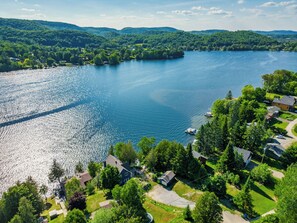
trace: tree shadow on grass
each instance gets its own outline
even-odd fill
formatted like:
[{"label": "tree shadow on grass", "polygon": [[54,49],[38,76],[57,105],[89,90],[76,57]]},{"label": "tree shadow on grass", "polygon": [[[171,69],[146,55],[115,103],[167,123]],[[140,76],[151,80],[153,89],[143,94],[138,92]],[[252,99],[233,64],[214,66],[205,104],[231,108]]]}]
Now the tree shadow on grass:
[{"label": "tree shadow on grass", "polygon": [[273,198],[272,199],[269,195],[256,185],[254,183],[252,186],[252,190],[253,190],[258,193],[270,200],[274,201]]}]

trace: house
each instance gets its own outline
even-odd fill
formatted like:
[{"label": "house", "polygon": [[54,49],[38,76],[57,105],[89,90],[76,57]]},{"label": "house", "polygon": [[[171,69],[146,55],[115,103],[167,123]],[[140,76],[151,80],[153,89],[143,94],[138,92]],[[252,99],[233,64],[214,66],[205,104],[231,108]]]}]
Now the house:
[{"label": "house", "polygon": [[276,106],[270,106],[268,107],[267,108],[267,112],[268,112],[266,116],[266,120],[269,121],[274,118],[279,116],[280,108]]},{"label": "house", "polygon": [[266,155],[275,159],[279,159],[285,151],[284,146],[283,148],[280,144],[276,143],[267,143],[264,149],[265,155]]},{"label": "house", "polygon": [[92,178],[88,172],[84,172],[82,173],[78,173],[78,174],[77,178],[79,179],[81,187],[84,188],[86,187],[87,183],[91,181],[92,179]]},{"label": "house", "polygon": [[277,106],[278,107],[282,110],[288,111],[292,111],[294,110],[294,106],[296,102],[295,98],[292,96],[284,96],[281,98],[275,98],[272,103],[273,106]]},{"label": "house", "polygon": [[252,153],[253,154],[251,151],[236,147],[233,148],[234,152],[236,152],[240,155],[242,155],[243,160],[245,164],[246,167],[250,162],[252,157]]},{"label": "house", "polygon": [[158,179],[162,185],[167,186],[170,184],[175,177],[175,175],[173,171],[166,171],[162,176],[158,178]]},{"label": "house", "polygon": [[124,184],[134,176],[134,171],[131,169],[129,164],[127,163],[122,163],[119,159],[112,155],[109,155],[103,163],[103,167],[105,168],[108,165],[112,166],[117,168],[121,176],[120,186]]},{"label": "house", "polygon": [[200,153],[196,151],[193,150],[192,153],[194,158],[198,159],[200,162],[200,163],[205,165],[208,158],[204,156]]}]

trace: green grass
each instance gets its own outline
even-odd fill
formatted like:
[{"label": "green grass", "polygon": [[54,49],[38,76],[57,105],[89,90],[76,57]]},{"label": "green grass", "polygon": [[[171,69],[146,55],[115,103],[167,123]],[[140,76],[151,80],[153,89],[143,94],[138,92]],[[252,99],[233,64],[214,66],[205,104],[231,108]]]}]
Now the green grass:
[{"label": "green grass", "polygon": [[96,191],[94,195],[91,195],[87,197],[86,202],[87,206],[87,210],[90,214],[91,213],[99,209],[100,207],[99,203],[106,200],[105,195],[103,191]]},{"label": "green grass", "polygon": [[252,187],[251,194],[253,201],[254,206],[254,210],[260,215],[261,215],[269,211],[270,211],[276,207],[276,203],[274,200],[274,192],[272,188],[265,187],[265,186],[255,182],[253,186]]},{"label": "green grass", "polygon": [[179,181],[173,186],[172,190],[174,191],[180,196],[188,200],[190,200],[194,202],[196,202],[199,197],[200,197],[203,192],[195,189],[193,188],[181,181]]},{"label": "green grass", "polygon": [[56,209],[56,210],[60,210],[61,209],[60,205],[55,203],[55,199],[53,198],[48,198],[45,205],[46,208],[45,209],[42,213],[41,216],[46,217],[49,219],[49,212]]},{"label": "green grass", "polygon": [[274,98],[277,97],[281,98],[282,96],[283,95],[272,93],[266,93],[266,99],[271,100],[269,101],[273,101]]},{"label": "green grass", "polygon": [[157,223],[176,223],[178,222],[184,223],[188,222],[184,220],[183,217],[183,209],[174,207],[159,203],[148,198],[146,198],[146,200],[144,204],[144,208],[154,217],[154,222]]},{"label": "green grass", "polygon": [[297,117],[297,115],[291,113],[285,112],[281,112],[280,114],[280,118],[287,119],[285,120],[291,121],[296,119]]},{"label": "green grass", "polygon": [[278,120],[276,120],[276,122],[272,125],[278,128],[280,128],[284,130],[286,130],[286,128],[288,125],[288,123],[286,122],[282,122]]}]

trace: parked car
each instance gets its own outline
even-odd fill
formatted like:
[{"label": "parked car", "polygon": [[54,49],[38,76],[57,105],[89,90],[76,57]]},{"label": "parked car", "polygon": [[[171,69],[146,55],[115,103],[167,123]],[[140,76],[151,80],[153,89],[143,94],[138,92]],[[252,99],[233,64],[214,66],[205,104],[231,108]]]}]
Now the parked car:
[{"label": "parked car", "polygon": [[282,135],[280,134],[276,136],[276,138],[280,139],[284,139],[286,138]]}]

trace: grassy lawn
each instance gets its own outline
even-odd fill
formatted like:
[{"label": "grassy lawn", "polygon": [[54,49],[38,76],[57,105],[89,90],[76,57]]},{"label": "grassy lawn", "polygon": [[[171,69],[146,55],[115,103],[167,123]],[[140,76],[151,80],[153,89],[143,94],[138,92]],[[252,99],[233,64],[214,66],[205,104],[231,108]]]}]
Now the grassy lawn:
[{"label": "grassy lawn", "polygon": [[281,118],[291,121],[297,118],[297,115],[291,113],[285,112],[281,112],[280,114],[280,118]]},{"label": "grassy lawn", "polygon": [[170,206],[156,202],[148,198],[146,198],[146,200],[144,204],[144,208],[154,217],[154,222],[157,223],[176,223],[178,222],[184,223],[188,222],[184,220],[183,217],[183,209]]},{"label": "grassy lawn", "polygon": [[61,209],[60,205],[55,203],[55,199],[53,198],[48,198],[46,203],[45,206],[46,207],[44,211],[42,212],[41,216],[46,217],[50,218],[49,217],[49,212],[56,209],[56,210],[60,210]]},{"label": "grassy lawn", "polygon": [[197,190],[196,190],[188,185],[181,181],[179,181],[173,186],[172,190],[174,191],[180,196],[188,200],[192,200],[190,201],[196,202],[199,197],[204,192]]},{"label": "grassy lawn", "polygon": [[272,189],[260,184],[256,182],[255,182],[253,186],[252,187],[251,194],[253,199],[254,209],[257,213],[261,215],[275,208],[276,207],[276,203],[273,198],[274,198],[274,193]]},{"label": "grassy lawn", "polygon": [[266,99],[271,100],[269,101],[273,101],[274,98],[277,97],[281,98],[282,96],[283,95],[272,93],[266,93]]},{"label": "grassy lawn", "polygon": [[275,128],[280,128],[284,130],[286,130],[286,128],[288,125],[288,123],[286,122],[282,122],[278,120],[274,119],[273,124],[273,126],[277,127]]},{"label": "grassy lawn", "polygon": [[87,207],[87,211],[90,213],[95,211],[99,209],[100,208],[99,203],[106,200],[105,195],[103,191],[96,191],[94,195],[91,195],[87,197],[86,201]]}]

